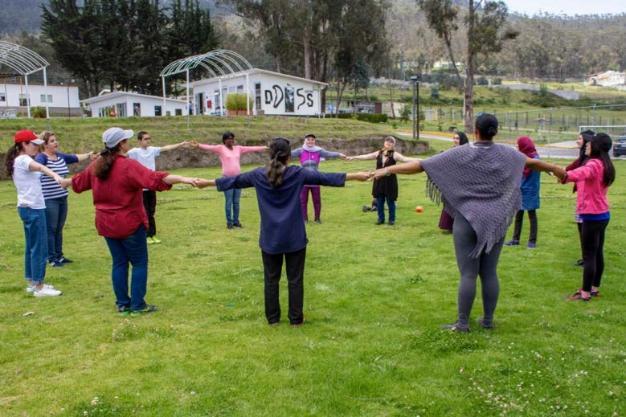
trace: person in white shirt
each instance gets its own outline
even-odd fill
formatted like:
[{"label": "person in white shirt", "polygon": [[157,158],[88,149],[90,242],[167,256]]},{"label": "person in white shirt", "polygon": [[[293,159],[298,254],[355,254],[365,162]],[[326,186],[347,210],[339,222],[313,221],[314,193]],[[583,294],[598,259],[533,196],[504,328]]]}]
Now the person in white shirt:
[{"label": "person in white shirt", "polygon": [[[160,147],[150,146],[151,142],[151,137],[149,133],[145,131],[140,131],[137,135],[139,146],[128,151],[127,156],[132,159],[136,160],[144,166],[154,171],[156,170],[156,157],[160,156],[161,152],[173,150],[182,147],[190,147],[191,143],[186,141],[175,144],[168,145]],[[156,192],[149,190],[143,190],[143,202],[149,223],[149,227],[147,231],[147,243],[152,244],[161,243],[161,241],[156,235],[156,225],[155,221],[156,203]]]},{"label": "person in white shirt", "polygon": [[46,268],[46,260],[48,255],[47,244],[47,229],[45,203],[40,178],[42,173],[54,179],[57,183],[61,184],[62,177],[47,167],[33,160],[44,140],[39,139],[35,133],[29,130],[19,130],[14,136],[14,144],[7,153],[6,160],[6,172],[12,178],[17,190],[17,207],[19,215],[23,223],[25,236],[25,278],[28,284],[26,290],[36,297],[57,296],[63,293],[50,285],[44,283]]}]

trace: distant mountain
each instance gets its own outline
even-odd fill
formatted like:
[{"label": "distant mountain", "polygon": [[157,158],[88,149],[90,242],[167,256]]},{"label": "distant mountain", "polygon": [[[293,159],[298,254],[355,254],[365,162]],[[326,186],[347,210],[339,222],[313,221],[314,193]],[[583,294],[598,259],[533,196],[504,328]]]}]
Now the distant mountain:
[{"label": "distant mountain", "polygon": [[[30,33],[39,32],[41,24],[41,4],[48,4],[48,0],[0,0],[0,36],[20,33],[23,31]],[[199,4],[203,7],[207,8],[215,15],[227,15],[232,13],[232,6],[224,5],[223,1],[215,0],[199,0]],[[160,3],[167,7],[171,0],[165,0]],[[79,1],[79,4],[83,3]]]}]

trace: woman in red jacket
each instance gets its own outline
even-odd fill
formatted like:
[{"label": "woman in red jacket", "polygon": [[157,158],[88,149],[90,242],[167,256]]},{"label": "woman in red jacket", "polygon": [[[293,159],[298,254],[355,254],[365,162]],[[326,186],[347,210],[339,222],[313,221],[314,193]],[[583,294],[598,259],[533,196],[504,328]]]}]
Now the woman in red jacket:
[{"label": "woman in red jacket", "polygon": [[[146,292],[148,265],[148,258],[146,234],[148,222],[142,199],[143,189],[162,191],[171,189],[172,184],[184,183],[196,186],[196,179],[174,175],[146,168],[136,161],[126,157],[126,153],[129,149],[128,139],[133,136],[133,131],[114,127],[104,132],[102,136],[105,147],[100,156],[82,172],[71,179],[64,180],[64,185],[71,185],[74,191],[78,193],[91,189],[96,210],[96,228],[99,234],[105,238],[112,257],[112,281],[118,312],[136,314],[152,312],[157,310],[156,306],[147,304],[144,299]],[[129,262],[132,266],[132,277],[130,295],[128,289],[128,270]]]}]

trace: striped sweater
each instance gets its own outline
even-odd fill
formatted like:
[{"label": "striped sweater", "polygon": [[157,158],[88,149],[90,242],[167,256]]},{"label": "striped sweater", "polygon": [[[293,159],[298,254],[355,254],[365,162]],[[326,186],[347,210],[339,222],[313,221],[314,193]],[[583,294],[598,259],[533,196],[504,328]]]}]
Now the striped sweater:
[{"label": "striped sweater", "polygon": [[[79,162],[78,157],[74,154],[65,154],[58,152],[56,153],[57,159],[51,159],[44,153],[40,153],[34,158],[37,162],[48,167],[49,169],[63,177],[67,176],[69,172],[67,165]],[[55,182],[51,177],[42,174],[41,178],[41,182],[43,194],[45,200],[65,197],[68,195],[68,191]]]}]

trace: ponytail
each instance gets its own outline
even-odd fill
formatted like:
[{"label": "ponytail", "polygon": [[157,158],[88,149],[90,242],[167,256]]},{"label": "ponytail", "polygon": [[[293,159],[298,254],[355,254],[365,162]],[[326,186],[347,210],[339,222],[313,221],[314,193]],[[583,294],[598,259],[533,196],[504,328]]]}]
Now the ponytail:
[{"label": "ponytail", "polygon": [[108,177],[118,154],[119,154],[121,147],[121,141],[113,148],[106,148],[100,152],[100,156],[95,163],[94,168],[94,174],[98,179],[102,180],[106,180]]},{"label": "ponytail", "polygon": [[283,176],[287,166],[288,160],[291,154],[291,150],[289,140],[282,138],[275,138],[269,146],[270,158],[266,173],[270,184],[275,188],[281,185],[283,181]]},{"label": "ponytail", "polygon": [[20,153],[22,149],[22,145],[19,143],[15,143],[8,151],[6,155],[5,162],[5,166],[8,177],[12,177],[14,170],[14,162],[16,158]]}]

